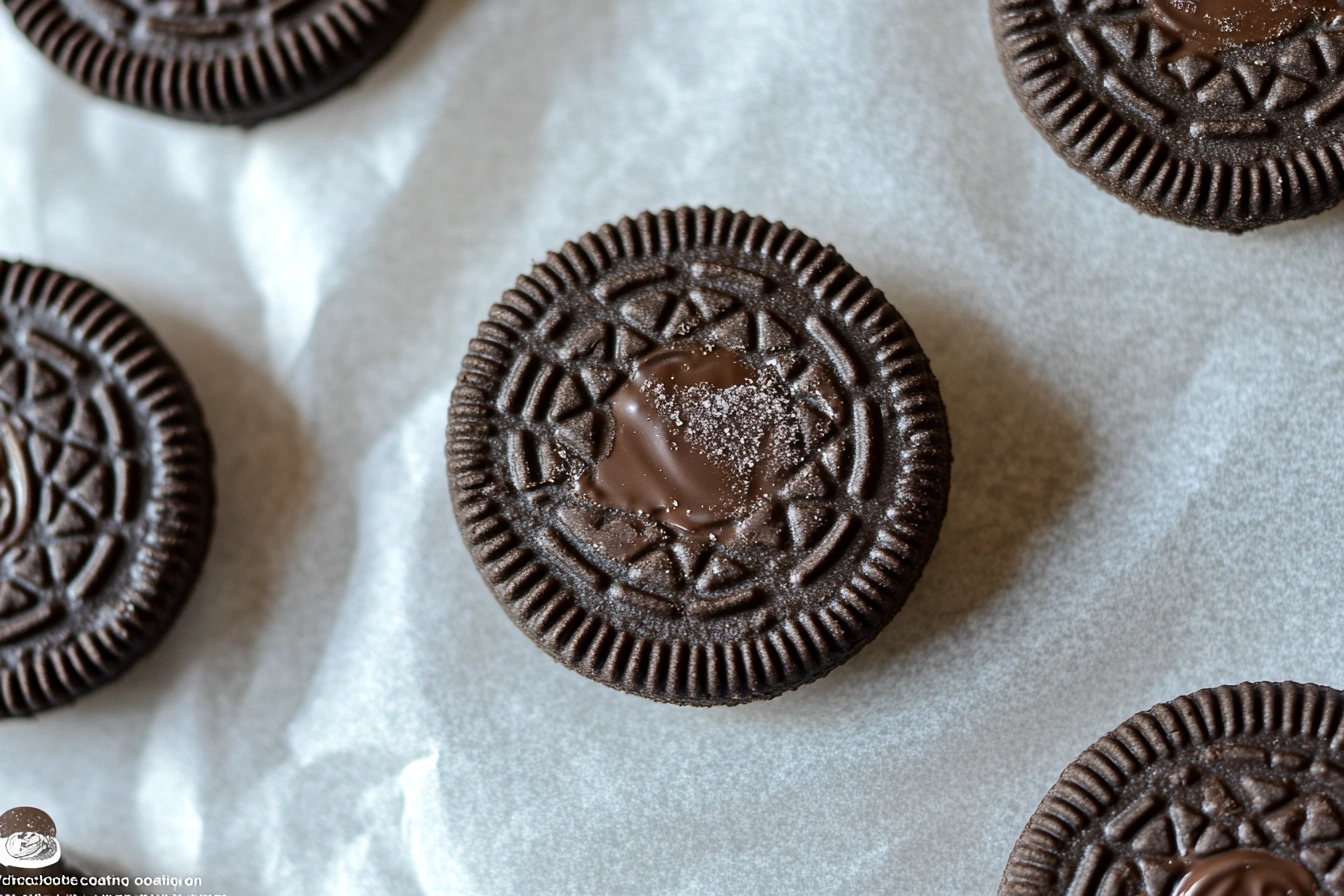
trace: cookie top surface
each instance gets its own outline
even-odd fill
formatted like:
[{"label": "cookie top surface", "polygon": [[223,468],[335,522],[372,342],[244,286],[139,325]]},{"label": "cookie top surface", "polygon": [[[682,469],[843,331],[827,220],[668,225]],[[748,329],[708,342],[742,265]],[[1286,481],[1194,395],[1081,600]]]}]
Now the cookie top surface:
[{"label": "cookie top surface", "polygon": [[351,82],[388,49],[412,19],[423,0],[4,0],[20,29],[42,52],[69,75],[94,92],[154,112],[208,123],[249,125],[303,107]]},{"label": "cookie top surface", "polygon": [[902,606],[934,546],[946,505],[951,448],[935,378],[909,327],[888,301],[833,250],[792,229],[740,213],[685,208],[621,220],[551,254],[493,307],[464,361],[450,409],[447,454],[455,514],[477,565],[511,619],[560,662],[610,686],[660,700],[691,704],[729,704],[776,695],[823,675],[871,640]]},{"label": "cookie top surface", "polygon": [[1062,157],[1105,189],[1144,212],[1200,227],[1238,232],[1321,212],[1338,203],[1344,192],[1344,8],[1332,0],[991,0],[992,20],[1005,73],[1024,111]]},{"label": "cookie top surface", "polygon": [[180,370],[147,327],[128,310],[87,283],[50,270],[19,263],[0,263],[0,582],[0,717],[26,715],[65,703],[119,675],[159,640],[183,603],[199,572],[210,535],[213,505],[209,443],[196,402]]},{"label": "cookie top surface", "polygon": [[1247,683],[1200,691],[1139,713],[1085,751],[1061,776],[1031,819],[1012,852],[999,892],[1000,896],[1270,896],[1311,896],[1344,893],[1344,694],[1330,687],[1289,683]]}]

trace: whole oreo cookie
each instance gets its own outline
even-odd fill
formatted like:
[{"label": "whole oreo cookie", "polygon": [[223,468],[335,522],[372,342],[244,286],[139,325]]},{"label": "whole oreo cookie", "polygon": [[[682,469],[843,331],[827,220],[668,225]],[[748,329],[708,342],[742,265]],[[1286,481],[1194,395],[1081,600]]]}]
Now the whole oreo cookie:
[{"label": "whole oreo cookie", "polygon": [[783,225],[725,210],[681,208],[610,224],[547,256],[491,309],[464,361],[449,413],[447,459],[454,510],[476,565],[513,621],[561,663],[612,687],[668,702],[709,705],[772,697],[828,673],[870,641],[902,606],[932,551],[945,510],[951,457],[945,415],[935,379],[909,326],[881,294],[829,247]]},{"label": "whole oreo cookie", "polygon": [[1136,715],[1088,749],[1065,770],[1029,822],[1012,853],[998,893],[1002,896],[1307,896],[1344,893],[1344,693],[1331,688],[1291,683],[1245,683],[1199,691]]},{"label": "whole oreo cookie", "polygon": [[1238,232],[1325,211],[1344,197],[1344,7],[1334,0],[990,0],[1000,59],[1022,109],[1068,163],[1143,212],[1206,228]]},{"label": "whole oreo cookie", "polygon": [[26,715],[65,703],[120,675],[163,636],[197,578],[211,533],[213,504],[210,446],[196,402],[182,373],[149,329],[132,312],[87,283],[50,270],[19,263],[0,263],[0,554],[0,717]]},{"label": "whole oreo cookie", "polygon": [[423,0],[4,0],[20,30],[57,66],[95,93],[173,117],[212,123],[251,125],[310,104],[354,80],[389,48],[410,22]]}]

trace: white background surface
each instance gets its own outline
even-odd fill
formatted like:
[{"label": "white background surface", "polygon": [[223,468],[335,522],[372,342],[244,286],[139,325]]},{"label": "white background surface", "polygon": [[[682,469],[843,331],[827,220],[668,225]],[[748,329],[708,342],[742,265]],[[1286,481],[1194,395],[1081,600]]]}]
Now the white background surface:
[{"label": "white background surface", "polygon": [[[1143,218],[1066,168],[1020,115],[998,69],[983,0],[673,0],[431,0],[403,43],[357,86],[316,107],[249,132],[177,123],[86,95],[0,21],[0,255],[47,263],[95,281],[141,312],[182,362],[201,398],[217,449],[218,529],[200,586],[165,643],[121,681],[66,709],[0,725],[0,803],[42,806],[56,818],[66,850],[99,869],[196,875],[226,894],[993,894],[1018,832],[1067,761],[1132,712],[1206,685],[1286,677],[1341,686],[1341,438],[1344,434],[1343,211],[1237,238]],[[707,711],[663,706],[603,688],[555,665],[505,618],[474,570],[452,520],[441,453],[448,396],[469,337],[496,297],[549,249],[626,213],[705,202],[780,219],[838,247],[911,321],[943,386],[956,454],[951,503],[940,545],[907,608],[873,645],[826,679],[766,704]]]}]

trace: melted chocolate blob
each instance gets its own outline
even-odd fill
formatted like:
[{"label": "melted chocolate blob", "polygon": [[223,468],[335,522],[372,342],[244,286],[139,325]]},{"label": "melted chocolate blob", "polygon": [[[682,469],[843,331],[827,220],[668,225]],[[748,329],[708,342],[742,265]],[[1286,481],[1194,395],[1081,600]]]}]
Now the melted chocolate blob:
[{"label": "melted chocolate blob", "polygon": [[1213,55],[1225,49],[1279,38],[1320,17],[1343,14],[1344,10],[1335,0],[1148,0],[1146,10],[1150,20],[1175,32],[1183,40],[1179,53]]},{"label": "melted chocolate blob", "polygon": [[1317,887],[1312,874],[1298,863],[1259,850],[1234,850],[1194,861],[1172,896],[1317,896]]},{"label": "melted chocolate blob", "polygon": [[753,504],[777,490],[783,469],[795,456],[798,427],[794,408],[777,374],[752,368],[736,351],[695,345],[659,349],[640,359],[632,377],[613,394],[610,405],[616,426],[610,454],[578,481],[579,494],[610,507],[645,513],[688,534],[732,538],[736,524]]}]

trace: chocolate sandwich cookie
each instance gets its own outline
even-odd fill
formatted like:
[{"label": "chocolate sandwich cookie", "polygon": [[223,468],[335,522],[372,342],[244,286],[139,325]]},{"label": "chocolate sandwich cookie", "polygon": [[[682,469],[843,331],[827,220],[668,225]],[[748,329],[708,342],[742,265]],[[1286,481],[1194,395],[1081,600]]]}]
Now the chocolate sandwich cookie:
[{"label": "chocolate sandwich cookie", "polygon": [[1344,694],[1330,687],[1289,683],[1245,683],[1200,691],[1139,713],[1096,743],[1065,770],[1029,822],[1012,853],[998,896],[1329,896],[1344,892]]},{"label": "chocolate sandwich cookie", "polygon": [[477,567],[513,621],[561,663],[607,685],[659,700],[687,704],[730,704],[774,696],[828,673],[870,641],[902,607],[932,551],[945,510],[951,460],[946,420],[936,381],[910,328],[884,296],[829,247],[783,225],[725,210],[681,208],[619,221],[552,252],[493,307],[464,359],[449,413],[447,460],[454,511]]},{"label": "chocolate sandwich cookie", "polygon": [[1344,4],[1328,0],[991,0],[991,12],[1000,57],[1010,84],[1028,117],[1067,162],[1143,212],[1206,228],[1238,232],[1318,213],[1338,203],[1344,190]]},{"label": "chocolate sandwich cookie", "polygon": [[306,106],[353,81],[391,46],[408,25],[423,0],[4,0],[20,30],[57,66],[95,93],[178,118],[220,124],[250,125]]},{"label": "chocolate sandwich cookie", "polygon": [[180,370],[147,326],[126,308],[87,283],[51,270],[20,263],[0,263],[0,717],[27,715],[69,702],[119,675],[159,641],[185,600],[201,567],[212,527],[211,449],[198,406]]}]

